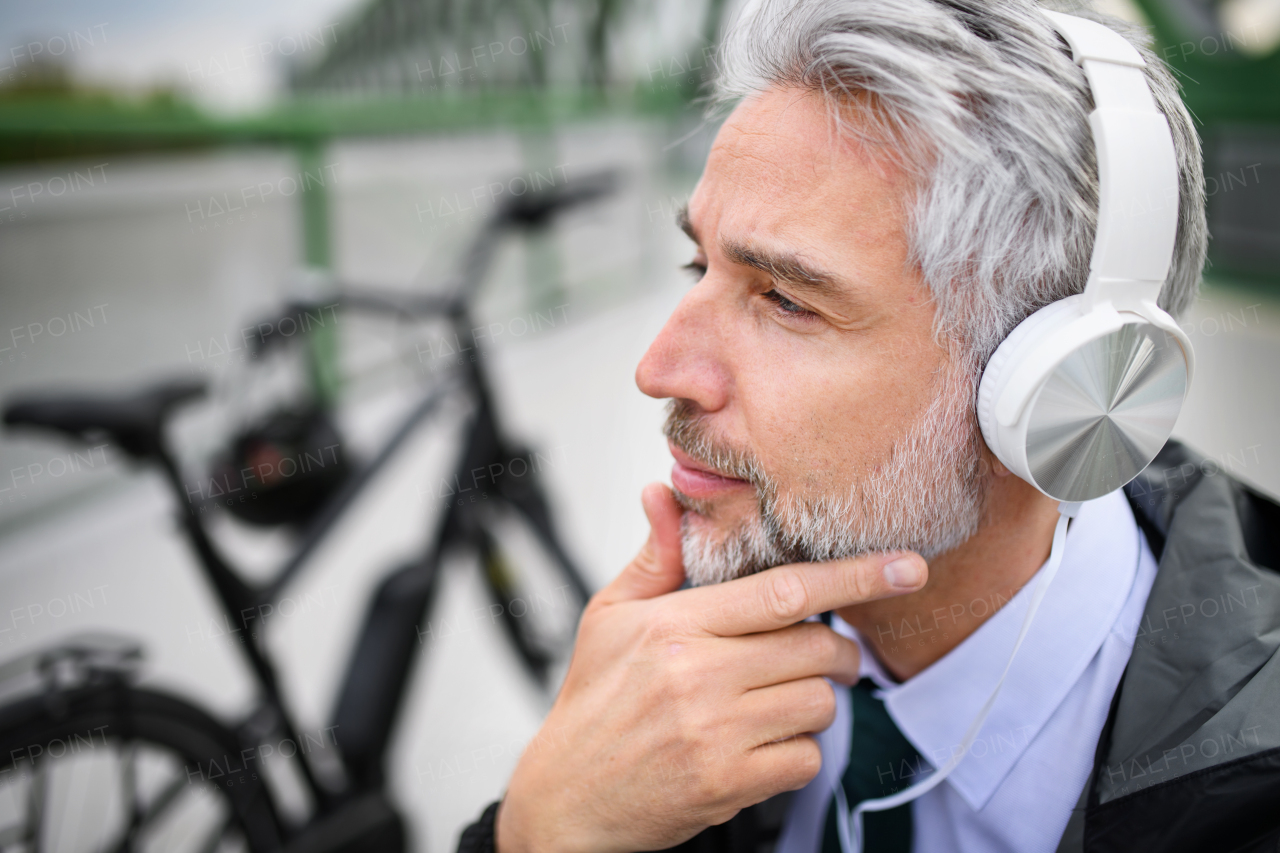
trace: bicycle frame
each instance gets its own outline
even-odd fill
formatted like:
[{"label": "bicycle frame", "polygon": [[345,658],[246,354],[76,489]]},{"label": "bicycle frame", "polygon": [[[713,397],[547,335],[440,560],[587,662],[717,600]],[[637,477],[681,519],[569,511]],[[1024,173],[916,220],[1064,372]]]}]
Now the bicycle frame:
[{"label": "bicycle frame", "polygon": [[[252,711],[230,729],[184,699],[136,690],[125,684],[123,656],[93,641],[67,646],[57,658],[84,662],[90,699],[97,696],[99,681],[130,696],[148,696],[198,729],[199,746],[167,744],[192,756],[206,755],[207,746],[256,748],[276,734],[302,745],[265,641],[265,619],[341,518],[407,440],[453,393],[465,393],[472,405],[469,427],[453,467],[458,486],[481,471],[493,485],[484,502],[450,501],[433,538],[418,559],[385,575],[377,588],[352,651],[332,716],[344,779],[328,775],[304,749],[295,751],[298,774],[314,807],[304,825],[285,829],[287,853],[350,853],[367,850],[404,853],[405,825],[383,788],[386,753],[420,643],[417,625],[433,604],[443,558],[463,550],[479,560],[490,596],[499,606],[504,630],[534,678],[547,687],[554,655],[530,620],[520,623],[512,607],[520,588],[500,558],[495,508],[521,517],[583,606],[591,592],[553,529],[549,505],[531,469],[516,477],[511,463],[528,452],[510,442],[501,430],[482,359],[473,357],[424,394],[371,459],[354,472],[313,516],[270,582],[248,582],[217,546],[206,524],[207,501],[194,502],[163,428],[174,409],[204,392],[203,383],[169,382],[121,398],[89,393],[32,397],[5,405],[5,423],[52,430],[82,441],[104,432],[135,461],[157,463],[178,505],[181,527],[225,617],[241,622],[242,650],[260,694]],[[614,175],[604,173],[508,199],[468,245],[459,272],[441,297],[404,296],[367,290],[338,296],[341,309],[439,319],[450,323],[457,339],[471,334],[470,297],[489,269],[497,240],[508,231],[545,224],[557,211],[611,191]],[[251,797],[258,814],[274,825],[280,818],[270,786],[255,781]],[[268,346],[277,322],[260,325],[259,346]],[[332,299],[323,305],[298,303],[288,306],[289,313],[330,307]],[[265,840],[262,850],[276,850],[279,843]],[[63,701],[52,693],[38,701]]]},{"label": "bicycle frame", "polygon": [[[348,783],[341,791],[322,784],[309,760],[299,755],[302,776],[321,813],[362,794],[382,787],[385,756],[419,643],[417,623],[433,604],[442,557],[462,548],[483,559],[491,552],[493,538],[484,512],[450,501],[436,535],[419,560],[388,574],[378,587],[360,631],[332,717]],[[481,358],[464,361],[455,378],[431,389],[405,417],[376,455],[352,476],[309,525],[271,582],[261,585],[247,584],[212,541],[197,505],[182,513],[182,527],[225,615],[240,620],[248,641],[240,644],[261,691],[260,703],[241,725],[243,730],[252,720],[299,743],[295,720],[289,711],[260,630],[264,612],[270,612],[321,545],[335,525],[378,472],[453,391],[463,389],[475,405],[468,436],[453,473],[459,484],[477,471],[510,470],[510,460],[523,454],[502,437]],[[459,340],[475,328],[464,296],[486,276],[497,238],[515,223],[497,218],[480,231],[470,246],[451,298],[411,300],[372,292],[346,294],[337,298],[339,308],[418,316],[446,316]],[[525,517],[540,544],[562,569],[579,601],[584,605],[591,592],[552,528],[550,511],[537,484],[527,480],[517,483],[501,476],[494,478],[495,493],[486,506],[505,505]],[[173,455],[163,443],[156,457],[180,506],[187,501],[187,488]],[[527,665],[542,680],[548,663],[530,652],[510,618],[502,623]],[[319,306],[294,303],[289,310],[295,312]],[[503,593],[486,577],[495,598]]]}]

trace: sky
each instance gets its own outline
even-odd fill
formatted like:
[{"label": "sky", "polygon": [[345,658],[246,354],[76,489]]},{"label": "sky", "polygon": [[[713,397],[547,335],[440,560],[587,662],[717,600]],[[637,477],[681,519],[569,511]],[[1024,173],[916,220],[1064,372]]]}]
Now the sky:
[{"label": "sky", "polygon": [[178,87],[212,109],[233,112],[251,109],[266,103],[281,85],[281,55],[321,50],[320,43],[332,44],[335,23],[359,7],[361,0],[220,0],[216,3],[171,0],[0,0],[0,77],[7,77],[39,54],[58,55],[69,62],[78,80],[137,90],[162,83]]},{"label": "sky", "polygon": [[[35,55],[58,55],[69,61],[79,81],[135,90],[163,85],[183,90],[208,109],[228,113],[243,112],[263,106],[282,89],[284,56],[304,57],[332,43],[336,24],[372,0],[220,0],[216,3],[187,0],[0,0],[0,84]],[[1219,8],[1224,28],[1248,36],[1243,40],[1248,51],[1266,54],[1280,42],[1280,0],[1222,0]],[[664,44],[681,44],[679,33],[697,27],[689,15],[699,16],[700,4],[646,2],[668,14],[655,14],[646,33]],[[1144,20],[1132,0],[1094,0],[1101,9],[1134,20]]]}]

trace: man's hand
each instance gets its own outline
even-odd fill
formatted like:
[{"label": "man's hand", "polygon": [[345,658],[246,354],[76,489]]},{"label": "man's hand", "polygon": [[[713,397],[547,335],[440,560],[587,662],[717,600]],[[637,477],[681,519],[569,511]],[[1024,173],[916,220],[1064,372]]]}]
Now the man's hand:
[{"label": "man's hand", "polygon": [[924,585],[928,568],[915,554],[871,555],[847,561],[783,566],[714,586],[683,590],[679,508],[667,487],[652,483],[641,496],[651,527],[650,537],[633,562],[589,603],[582,617],[575,652],[562,689],[548,717],[517,765],[496,821],[497,853],[641,851],[669,848],[775,794],[805,786],[820,770],[821,754],[811,734],[824,730],[835,717],[834,692],[824,677],[852,684],[860,672],[857,646],[820,623],[801,621],[811,615],[869,600],[915,591]]}]

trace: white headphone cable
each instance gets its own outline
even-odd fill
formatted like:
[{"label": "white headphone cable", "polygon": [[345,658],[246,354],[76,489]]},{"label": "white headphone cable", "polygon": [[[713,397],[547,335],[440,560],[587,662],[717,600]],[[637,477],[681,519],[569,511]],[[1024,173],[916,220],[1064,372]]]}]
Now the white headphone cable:
[{"label": "white headphone cable", "polygon": [[837,828],[843,853],[862,853],[862,813],[869,811],[883,811],[908,803],[931,790],[947,778],[968,752],[1001,691],[1014,659],[1027,634],[1034,616],[1062,562],[1068,521],[1078,513],[1081,502],[1061,502],[1058,508],[1060,515],[1055,528],[1050,555],[1037,580],[1019,633],[1003,672],[994,689],[967,730],[958,752],[954,752],[945,765],[925,779],[900,792],[889,796],[863,801],[850,811],[840,778],[835,780],[835,793],[837,813]]}]

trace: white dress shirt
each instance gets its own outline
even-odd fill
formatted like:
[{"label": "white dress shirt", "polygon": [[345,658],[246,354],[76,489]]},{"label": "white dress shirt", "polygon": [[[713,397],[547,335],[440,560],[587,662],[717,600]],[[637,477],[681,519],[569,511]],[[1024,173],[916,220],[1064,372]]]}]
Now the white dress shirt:
[{"label": "white dress shirt", "polygon": [[[913,802],[915,853],[1053,853],[1092,766],[1096,744],[1137,635],[1142,614],[1155,577],[1156,563],[1121,491],[1085,503],[1067,531],[1064,559],[1035,616],[1002,690],[968,754],[944,782]],[[862,675],[874,679],[891,717],[926,763],[879,769],[888,794],[922,778],[949,759],[1000,678],[1022,623],[1037,576],[1016,593],[956,603],[955,616],[942,607],[920,621],[876,628],[887,643],[931,642],[966,612],[982,616],[983,608],[1004,605],[961,644],[920,673],[900,685],[889,678],[857,631],[836,617],[832,627],[862,645]],[[838,688],[836,722],[819,736],[824,770],[793,799],[777,853],[814,853],[820,848],[824,816],[835,784],[847,766],[851,728],[850,691]]]}]

